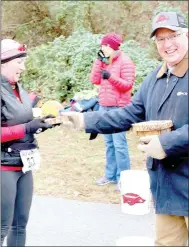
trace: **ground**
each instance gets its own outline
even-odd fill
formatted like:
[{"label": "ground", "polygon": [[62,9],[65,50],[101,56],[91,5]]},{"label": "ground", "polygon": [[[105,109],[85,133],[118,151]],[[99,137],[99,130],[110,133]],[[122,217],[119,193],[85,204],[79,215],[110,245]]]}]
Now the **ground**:
[{"label": "ground", "polygon": [[[84,132],[80,131],[67,130],[60,126],[58,126],[36,136],[40,147],[41,155],[41,166],[40,170],[34,171],[34,190],[36,195],[51,195],[71,199],[87,201],[110,203],[120,203],[120,198],[119,193],[114,191],[115,185],[98,186],[94,184],[96,180],[103,175],[105,163],[105,150],[103,138],[103,135],[99,135],[95,140],[89,141],[89,135]],[[131,169],[145,169],[144,155],[136,148],[139,142],[138,138],[132,131],[127,132],[127,137],[131,162]]]}]

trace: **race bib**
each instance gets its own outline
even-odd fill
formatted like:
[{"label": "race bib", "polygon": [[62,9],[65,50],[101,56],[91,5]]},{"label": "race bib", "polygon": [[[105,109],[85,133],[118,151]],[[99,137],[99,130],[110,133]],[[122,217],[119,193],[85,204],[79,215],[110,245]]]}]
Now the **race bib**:
[{"label": "race bib", "polygon": [[30,150],[22,150],[21,149],[20,154],[23,164],[22,172],[23,171],[25,174],[28,171],[35,169],[39,169],[40,165],[40,154],[38,150],[39,149],[32,149]]}]

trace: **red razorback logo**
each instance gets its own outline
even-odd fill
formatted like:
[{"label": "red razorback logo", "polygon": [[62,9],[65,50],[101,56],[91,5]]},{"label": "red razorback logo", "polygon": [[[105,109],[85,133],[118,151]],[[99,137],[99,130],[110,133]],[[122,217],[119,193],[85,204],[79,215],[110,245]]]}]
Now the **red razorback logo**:
[{"label": "red razorback logo", "polygon": [[145,201],[146,200],[142,198],[138,195],[133,193],[126,193],[126,194],[122,196],[123,202],[123,203],[127,203],[131,206],[137,203],[144,203]]},{"label": "red razorback logo", "polygon": [[170,19],[164,15],[160,15],[156,21],[156,23],[162,22]]}]

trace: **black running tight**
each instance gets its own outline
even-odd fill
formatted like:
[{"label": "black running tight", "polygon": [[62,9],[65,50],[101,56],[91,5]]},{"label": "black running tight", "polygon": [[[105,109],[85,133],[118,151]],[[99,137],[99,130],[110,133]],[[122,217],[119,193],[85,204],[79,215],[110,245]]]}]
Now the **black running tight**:
[{"label": "black running tight", "polygon": [[16,247],[21,246],[25,246],[26,236],[26,226],[28,221],[30,208],[31,206],[33,190],[33,179],[32,172],[30,171],[24,174],[22,171],[1,171],[1,245],[2,245],[5,237],[7,236],[7,246],[12,246]]}]

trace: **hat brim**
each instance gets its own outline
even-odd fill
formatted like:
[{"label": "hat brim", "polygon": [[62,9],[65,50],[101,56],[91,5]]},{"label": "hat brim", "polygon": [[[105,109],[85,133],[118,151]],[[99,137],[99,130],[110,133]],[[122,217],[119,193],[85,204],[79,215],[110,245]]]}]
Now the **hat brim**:
[{"label": "hat brim", "polygon": [[158,27],[151,33],[150,38],[152,38],[154,36],[156,31],[161,28],[165,28],[173,31],[178,31],[178,30],[182,28],[180,27],[172,26],[164,25],[166,26],[163,25]]},{"label": "hat brim", "polygon": [[26,57],[27,55],[27,53],[25,52],[21,52],[19,53],[11,56],[5,57],[1,57],[1,63],[5,63],[17,58],[22,57]]}]

